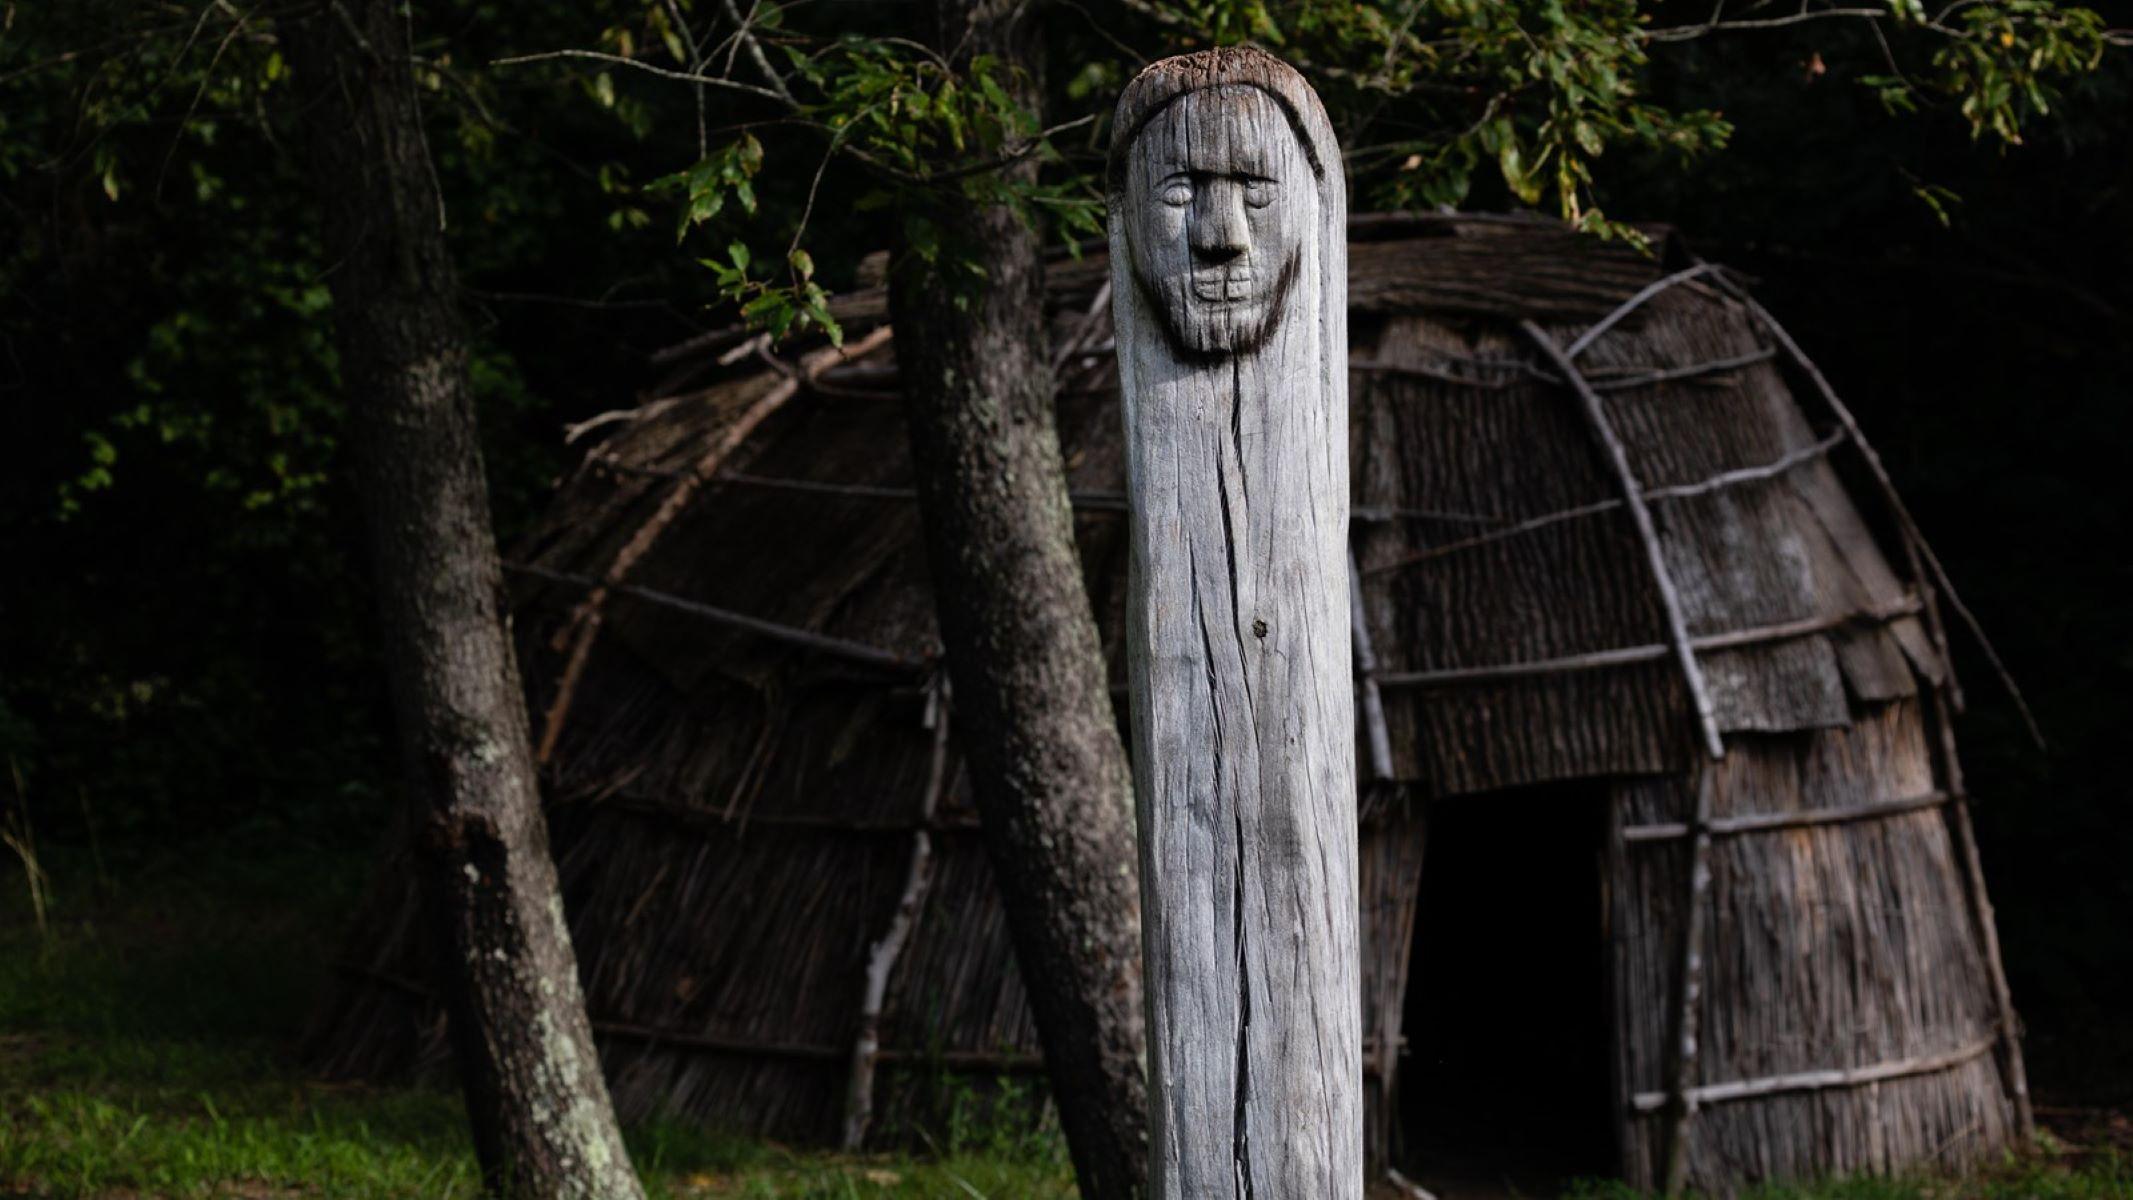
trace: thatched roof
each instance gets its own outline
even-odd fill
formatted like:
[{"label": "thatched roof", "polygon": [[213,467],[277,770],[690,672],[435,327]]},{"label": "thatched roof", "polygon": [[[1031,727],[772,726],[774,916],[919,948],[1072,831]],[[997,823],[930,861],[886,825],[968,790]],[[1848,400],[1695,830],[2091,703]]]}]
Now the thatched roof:
[{"label": "thatched roof", "polygon": [[[1670,271],[1661,260],[1542,225],[1444,221],[1387,228],[1355,250],[1353,432],[1357,556],[1385,698],[1395,776],[1437,793],[1469,792],[1556,778],[1680,769],[1697,735],[1645,553],[1600,446],[1546,363],[1510,322],[1533,318],[1563,344]],[[1640,481],[1652,491],[1662,547],[1708,676],[1719,729],[1773,732],[1848,724],[1847,697],[1890,699],[1942,670],[1915,607],[1826,458],[1841,430],[1813,425],[1789,391],[1774,349],[1742,304],[1699,277],[1653,296],[1582,352],[1578,366],[1603,395]],[[893,378],[893,347],[885,345],[766,418],[627,577],[630,584],[925,661],[938,650]],[[751,693],[771,674],[790,686],[811,672],[849,673],[851,664],[623,597],[601,635],[635,651],[686,750],[673,761],[647,756],[654,730],[633,725],[621,739],[603,734],[622,712],[572,708],[557,760],[561,796],[596,793],[633,771],[620,793],[695,800],[706,764],[732,762],[732,749],[696,735],[704,715],[663,702],[694,695],[712,671]],[[526,553],[531,566],[580,578],[601,578],[646,517],[726,427],[784,379],[754,358],[596,446]],[[1101,320],[1064,374],[1060,417],[1093,601],[1113,632],[1123,595],[1123,541],[1112,517],[1124,489],[1114,379]],[[1107,267],[1096,256],[1053,271],[1062,339],[1073,336]],[[529,611],[568,613],[583,590],[556,583]],[[840,303],[848,322],[882,319],[879,292]]]},{"label": "thatched roof", "polygon": [[[914,1096],[931,1068],[1026,1069],[1037,1048],[983,855],[957,755],[936,776],[928,716],[939,647],[904,435],[882,292],[841,297],[834,308],[863,354],[782,360],[737,334],[709,336],[660,357],[668,375],[655,400],[607,426],[519,556],[518,618],[536,710],[546,714],[551,822],[590,1003],[622,1109],[684,1111],[771,1135],[825,1138],[842,1127],[865,965],[912,879],[912,836],[923,827],[938,839],[934,873],[880,1012],[886,1091]],[[1535,222],[1498,218],[1361,218],[1351,251],[1353,541],[1361,593],[1359,643],[1376,665],[1359,679],[1365,822],[1401,823],[1396,796],[1454,796],[1560,779],[1695,775],[1709,734],[1808,735],[1841,747],[1863,712],[1897,722],[1925,755],[1915,697],[1948,674],[1926,597],[1890,564],[1900,510],[1862,470],[1863,513],[1832,460],[1856,430],[1814,390],[1804,361],[1726,275],[1695,263],[1660,229],[1651,255]],[[1087,580],[1116,682],[1123,682],[1124,537],[1120,421],[1098,255],[1050,271],[1060,369],[1059,420]],[[1365,1030],[1396,1028],[1419,846],[1390,836],[1364,840],[1366,994],[1393,1004]],[[313,1042],[330,1067],[372,1075],[442,1048],[390,986],[336,996]],[[396,884],[366,915],[352,972],[415,995],[412,900]],[[1630,521],[1611,436],[1651,508],[1654,542]],[[1573,359],[1604,427],[1577,403],[1561,365]],[[1793,807],[1837,802],[1802,789]],[[1393,1057],[1365,1044],[1381,1078]],[[1701,681],[1682,671],[1682,636]]]}]

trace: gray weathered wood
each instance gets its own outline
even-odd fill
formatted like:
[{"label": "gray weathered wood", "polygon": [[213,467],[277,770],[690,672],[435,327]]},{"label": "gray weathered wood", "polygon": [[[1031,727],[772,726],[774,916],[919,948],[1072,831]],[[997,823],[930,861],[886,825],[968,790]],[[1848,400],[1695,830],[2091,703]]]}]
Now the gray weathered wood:
[{"label": "gray weathered wood", "polygon": [[1128,634],[1140,831],[1151,1082],[1151,1191],[1157,1198],[1360,1198],[1363,1188],[1361,1007],[1357,933],[1354,701],[1349,620],[1345,195],[1338,149],[1317,97],[1294,70],[1255,49],[1223,49],[1157,62],[1128,85],[1119,105],[1110,169],[1113,300],[1126,424],[1132,555]]}]

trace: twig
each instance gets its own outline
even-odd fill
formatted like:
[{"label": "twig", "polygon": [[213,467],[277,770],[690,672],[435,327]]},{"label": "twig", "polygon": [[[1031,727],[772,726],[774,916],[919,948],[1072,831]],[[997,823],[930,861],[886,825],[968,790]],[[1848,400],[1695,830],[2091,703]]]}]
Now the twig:
[{"label": "twig", "polygon": [[[1888,9],[1858,8],[1839,8],[1799,12],[1782,17],[1726,21],[1713,19],[1698,25],[1640,31],[1635,35],[1641,40],[1664,43],[1686,41],[1714,33],[1777,28],[1826,19],[1860,19],[1876,22],[1890,15]],[[1945,27],[1929,22],[1925,26],[1945,31]]]},{"label": "twig", "polygon": [[877,667],[901,672],[923,669],[921,661],[851,640],[825,635],[701,603],[661,591],[628,584],[612,583],[523,563],[508,562],[503,565],[507,571],[606,595],[624,595],[775,641]]},{"label": "twig", "polygon": [[[740,46],[748,51],[752,61],[775,93],[789,105],[798,108],[798,104],[785,81],[771,66],[758,41],[751,31],[749,18],[745,18],[739,13],[733,0],[724,0],[725,11],[736,24],[736,33]],[[754,11],[751,7],[751,19]]]},{"label": "twig", "polygon": [[1412,1181],[1395,1169],[1387,1167],[1385,1171],[1385,1179],[1405,1195],[1415,1200],[1438,1200],[1433,1194]]},{"label": "twig", "polygon": [[937,672],[930,688],[924,717],[934,734],[927,782],[921,798],[920,827],[914,834],[904,887],[888,928],[870,950],[859,1011],[859,1031],[852,1052],[843,1145],[846,1152],[862,1148],[873,1115],[875,1071],[880,1055],[880,1028],[889,979],[920,918],[933,877],[932,841],[924,825],[932,820],[948,781],[946,768],[950,741],[950,692],[946,674]]},{"label": "twig", "polygon": [[[1952,795],[1948,791],[1937,790],[1915,796],[1830,808],[1752,814],[1708,820],[1706,824],[1709,834],[1714,837],[1884,819],[1938,807],[1948,802]],[[1692,831],[1688,824],[1661,822],[1624,827],[1621,832],[1625,844],[1669,841],[1689,836]]]},{"label": "twig", "polygon": [[1716,268],[1710,263],[1699,263],[1691,267],[1668,275],[1645,286],[1589,327],[1562,350],[1563,357],[1573,361],[1610,329],[1654,298],[1672,288],[1708,273]]},{"label": "twig", "polygon": [[[1599,501],[1541,515],[1508,526],[1429,548],[1371,568],[1372,574],[1402,569],[1491,543],[1526,534],[1575,519],[1612,511],[1625,505],[1620,498]],[[1804,462],[1824,455],[1847,436],[1841,430],[1807,446],[1792,451],[1769,463],[1727,471],[1694,483],[1649,489],[1643,493],[1647,501],[1684,498],[1777,476]]]},{"label": "twig", "polygon": [[565,425],[563,443],[568,444],[575,443],[587,433],[612,423],[627,421],[633,423],[658,416],[680,402],[680,397],[670,397],[633,408],[607,411],[582,421]]},{"label": "twig", "polygon": [[[1794,1092],[1858,1086],[1955,1068],[1992,1052],[1995,1041],[1989,1037],[1948,1052],[1907,1058],[1858,1067],[1832,1068],[1706,1085],[1690,1090],[1698,1104],[1717,1103]],[[1640,1092],[1634,1097],[1633,1106],[1639,1113],[1655,1111],[1667,1105],[1666,1093]]]},{"label": "twig", "polygon": [[[1654,643],[1537,660],[1419,671],[1379,672],[1381,686],[1429,687],[1524,678],[1604,669],[1662,660],[1677,652],[1672,643]],[[1902,603],[1878,609],[1810,618],[1689,638],[1689,647],[1696,652],[1731,649],[1795,639],[1847,626],[1879,623],[1920,612],[1921,602],[1914,596]]]},{"label": "twig", "polygon": [[1075,330],[1054,355],[1052,369],[1056,376],[1081,350],[1095,331],[1099,318],[1109,305],[1112,283],[1107,276],[1098,289],[1088,309],[1076,326]]},{"label": "twig", "polygon": [[676,71],[619,55],[583,49],[565,49],[554,51],[492,60],[490,66],[522,65],[561,59],[580,59],[604,62],[637,70],[663,78],[705,86],[723,88],[788,104],[790,99],[777,91],[695,71]]}]

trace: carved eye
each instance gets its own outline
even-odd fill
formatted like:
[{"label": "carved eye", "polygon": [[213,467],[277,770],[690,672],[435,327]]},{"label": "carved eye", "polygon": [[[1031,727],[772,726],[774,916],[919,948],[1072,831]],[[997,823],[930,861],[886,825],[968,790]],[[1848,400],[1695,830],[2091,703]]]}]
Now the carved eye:
[{"label": "carved eye", "polygon": [[1244,199],[1246,204],[1255,208],[1265,208],[1274,202],[1277,189],[1274,180],[1261,178],[1253,178],[1246,181],[1244,187]]},{"label": "carved eye", "polygon": [[1173,207],[1183,207],[1192,203],[1193,193],[1191,186],[1183,181],[1174,181],[1163,187],[1159,195],[1162,202]]}]

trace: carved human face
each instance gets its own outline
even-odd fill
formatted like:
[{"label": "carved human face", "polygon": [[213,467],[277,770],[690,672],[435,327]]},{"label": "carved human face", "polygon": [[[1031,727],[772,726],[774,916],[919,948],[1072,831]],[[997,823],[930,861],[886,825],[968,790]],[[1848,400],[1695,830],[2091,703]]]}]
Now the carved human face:
[{"label": "carved human face", "polygon": [[1317,194],[1312,170],[1285,115],[1271,97],[1255,87],[1231,85],[1190,93],[1176,100],[1146,126],[1131,149],[1126,181],[1127,225],[1134,275],[1148,304],[1161,318],[1173,345],[1186,354],[1224,356],[1257,351],[1280,321],[1286,294],[1297,270],[1304,233],[1314,219]]}]

